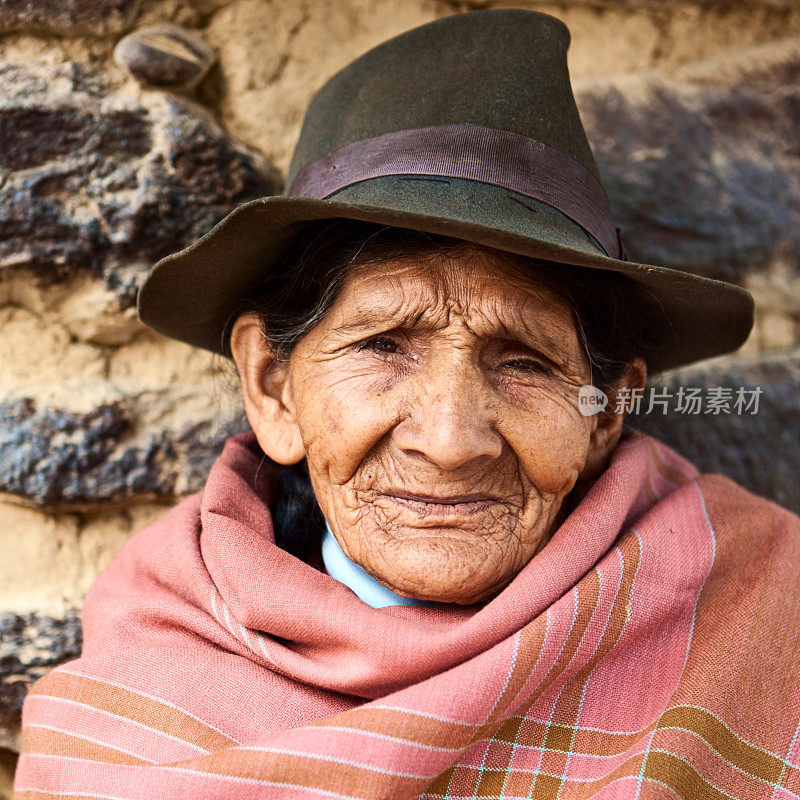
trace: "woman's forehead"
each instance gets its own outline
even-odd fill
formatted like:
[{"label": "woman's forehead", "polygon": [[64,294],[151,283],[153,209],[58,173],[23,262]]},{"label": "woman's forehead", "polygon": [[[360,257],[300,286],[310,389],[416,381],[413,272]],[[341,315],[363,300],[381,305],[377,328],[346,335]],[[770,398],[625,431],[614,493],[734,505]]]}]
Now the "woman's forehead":
[{"label": "woman's forehead", "polygon": [[496,319],[500,326],[517,325],[528,327],[537,319],[536,328],[544,324],[572,323],[571,309],[564,299],[534,267],[525,271],[510,259],[506,262],[493,255],[476,250],[430,256],[391,259],[377,264],[359,265],[348,268],[336,311],[361,324],[377,323],[393,317],[412,317],[420,324],[434,321],[434,317],[453,314],[478,318]]}]

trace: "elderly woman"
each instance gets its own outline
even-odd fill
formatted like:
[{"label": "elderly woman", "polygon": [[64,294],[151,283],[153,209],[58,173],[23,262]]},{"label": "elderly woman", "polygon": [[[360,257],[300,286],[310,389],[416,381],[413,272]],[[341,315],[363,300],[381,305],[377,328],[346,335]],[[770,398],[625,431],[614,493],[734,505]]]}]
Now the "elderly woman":
[{"label": "elderly woman", "polygon": [[290,172],[288,194],[247,203],[189,249],[157,264],[140,293],[141,319],[166,334],[232,357],[252,431],[230,438],[201,491],[131,539],[85,599],[83,656],[40,679],[26,699],[16,798],[500,798],[788,798],[800,796],[798,654],[800,519],[718,475],[706,475],[656,439],[623,430],[624,398],[645,385],[647,374],[737,348],[752,324],[752,299],[734,286],[626,260],[573,99],[566,68],[567,31],[557,19],[505,9],[451,16],[383,43],[334,76],[311,102]]}]

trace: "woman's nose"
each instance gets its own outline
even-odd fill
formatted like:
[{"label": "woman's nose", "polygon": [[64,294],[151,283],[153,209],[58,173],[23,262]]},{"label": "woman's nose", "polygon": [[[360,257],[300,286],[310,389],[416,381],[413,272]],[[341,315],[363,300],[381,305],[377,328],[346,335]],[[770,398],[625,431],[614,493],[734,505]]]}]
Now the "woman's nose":
[{"label": "woman's nose", "polygon": [[408,403],[403,419],[394,432],[394,443],[407,453],[422,457],[443,470],[454,470],[478,459],[493,459],[499,457],[503,448],[503,439],[495,427],[490,391],[481,372],[464,357],[438,359],[416,375],[413,388],[406,397]]}]

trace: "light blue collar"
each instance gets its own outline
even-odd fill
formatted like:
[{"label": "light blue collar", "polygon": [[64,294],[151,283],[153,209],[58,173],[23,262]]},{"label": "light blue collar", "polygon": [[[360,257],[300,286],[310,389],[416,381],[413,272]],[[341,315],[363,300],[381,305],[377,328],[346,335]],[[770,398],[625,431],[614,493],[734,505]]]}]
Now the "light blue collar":
[{"label": "light blue collar", "polygon": [[323,536],[321,549],[324,566],[329,575],[349,587],[362,601],[375,608],[397,605],[422,605],[431,606],[444,605],[436,602],[403,597],[397,594],[382,584],[360,566],[347,557],[327,523],[326,530]]}]

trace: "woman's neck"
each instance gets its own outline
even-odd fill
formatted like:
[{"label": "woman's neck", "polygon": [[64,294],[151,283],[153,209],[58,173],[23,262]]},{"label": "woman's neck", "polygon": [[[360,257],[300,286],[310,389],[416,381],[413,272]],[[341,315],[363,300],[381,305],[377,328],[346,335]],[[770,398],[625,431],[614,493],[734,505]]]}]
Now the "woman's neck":
[{"label": "woman's neck", "polygon": [[393,605],[426,605],[435,606],[441,603],[400,596],[379,582],[362,567],[349,559],[340,546],[327,523],[322,542],[322,559],[326,570],[330,576],[348,586],[362,601],[375,608],[380,608]]}]

